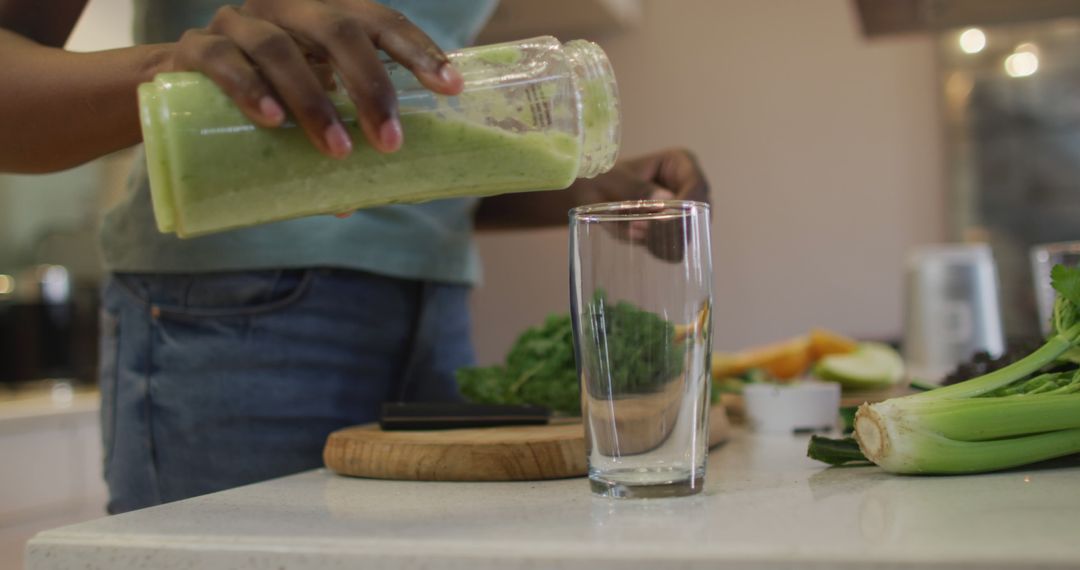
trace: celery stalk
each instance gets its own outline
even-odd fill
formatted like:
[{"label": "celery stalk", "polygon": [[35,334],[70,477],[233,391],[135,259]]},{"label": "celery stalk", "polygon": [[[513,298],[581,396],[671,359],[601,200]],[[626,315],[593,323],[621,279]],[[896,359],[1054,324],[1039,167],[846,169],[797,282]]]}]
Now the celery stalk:
[{"label": "celery stalk", "polygon": [[[1054,287],[1058,293],[1054,321],[1056,333],[1043,346],[1026,357],[1006,367],[955,385],[873,404],[862,404],[856,414],[854,436],[863,455],[869,460],[890,472],[909,474],[925,473],[956,474],[1000,470],[1080,452],[1080,370],[1042,372],[1047,366],[1058,364],[1059,359],[1080,345],[1080,269],[1057,266],[1052,273]],[[818,441],[820,449],[830,449]]]},{"label": "celery stalk", "polygon": [[949,386],[913,395],[911,398],[919,398],[932,400],[950,398],[970,398],[986,394],[1036,372],[1054,361],[1075,345],[1080,337],[1080,322],[1063,333],[1053,336],[1041,347],[1026,357],[1005,367],[982,376]]},{"label": "celery stalk", "polygon": [[906,429],[928,431],[959,441],[983,441],[1064,429],[1080,428],[1080,394],[1059,395],[1038,394],[1016,397],[981,398],[962,400],[936,400],[917,402],[908,402],[899,398],[874,408],[878,415],[887,413],[896,418],[896,424]]},{"label": "celery stalk", "polygon": [[971,442],[953,440],[928,431],[913,431],[905,433],[900,438],[894,431],[885,437],[866,433],[867,428],[863,427],[864,432],[856,436],[862,450],[868,459],[888,471],[903,474],[959,474],[976,473],[1000,470],[1073,454],[1080,453],[1080,429],[1060,430],[1034,435],[996,440]]}]

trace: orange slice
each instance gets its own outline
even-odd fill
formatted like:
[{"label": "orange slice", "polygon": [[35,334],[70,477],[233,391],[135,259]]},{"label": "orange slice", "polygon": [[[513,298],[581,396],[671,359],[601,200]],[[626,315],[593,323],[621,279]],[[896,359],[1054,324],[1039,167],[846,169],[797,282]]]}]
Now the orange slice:
[{"label": "orange slice", "polygon": [[808,333],[811,358],[816,361],[826,356],[834,354],[846,354],[854,352],[858,346],[855,340],[835,332],[821,328],[814,328]]},{"label": "orange slice", "polygon": [[713,356],[712,371],[714,377],[719,378],[740,374],[752,368],[759,368],[763,369],[778,379],[791,379],[802,375],[809,367],[812,362],[810,347],[810,340],[806,337],[799,337],[755,348],[733,354],[717,354]]}]

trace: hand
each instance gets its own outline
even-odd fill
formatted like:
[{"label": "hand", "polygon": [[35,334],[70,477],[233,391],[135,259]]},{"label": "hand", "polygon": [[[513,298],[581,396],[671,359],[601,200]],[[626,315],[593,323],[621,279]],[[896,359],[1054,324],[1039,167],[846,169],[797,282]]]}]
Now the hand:
[{"label": "hand", "polygon": [[[694,155],[685,149],[671,149],[637,158],[619,162],[610,172],[597,178],[592,186],[590,199],[596,202],[635,200],[691,200],[709,203],[709,185]],[[656,257],[669,261],[681,261],[684,255],[683,228],[680,222],[655,222],[635,221],[618,227],[616,237],[644,245]]]},{"label": "hand", "polygon": [[651,154],[618,162],[611,171],[596,178],[591,186],[589,199],[594,202],[655,199],[662,200],[674,199],[709,202],[709,185],[694,155],[686,149],[668,149]]},{"label": "hand", "polygon": [[392,152],[400,148],[403,138],[394,88],[376,50],[381,49],[412,72],[424,86],[439,94],[454,95],[462,90],[463,80],[431,38],[399,13],[370,0],[247,0],[241,7],[227,6],[220,8],[207,28],[186,31],[175,48],[172,69],[204,72],[233,99],[244,114],[257,125],[268,127],[281,126],[287,108],[318,150],[339,159],[351,153],[352,141],[325,90],[336,69],[357,110],[359,124],[370,145],[382,152]]}]

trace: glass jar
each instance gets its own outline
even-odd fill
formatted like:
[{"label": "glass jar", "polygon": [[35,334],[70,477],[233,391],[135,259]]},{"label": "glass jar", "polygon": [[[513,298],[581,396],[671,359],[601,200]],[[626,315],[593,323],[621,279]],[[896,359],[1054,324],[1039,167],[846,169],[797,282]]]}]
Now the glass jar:
[{"label": "glass jar", "polygon": [[367,207],[457,197],[567,188],[576,178],[592,177],[612,168],[618,151],[620,123],[617,90],[611,66],[604,52],[594,43],[578,40],[563,44],[551,36],[466,49],[447,54],[464,79],[464,92],[451,98],[427,91],[402,65],[387,64],[398,95],[404,142],[400,151],[383,155],[364,143],[354,107],[342,88],[329,94],[357,144],[348,158],[337,160],[318,153],[295,122],[288,121],[280,128],[260,128],[251,123],[213,82],[198,72],[164,73],[139,88],[139,106],[155,215],[159,229],[185,237],[309,215],[344,212]]}]

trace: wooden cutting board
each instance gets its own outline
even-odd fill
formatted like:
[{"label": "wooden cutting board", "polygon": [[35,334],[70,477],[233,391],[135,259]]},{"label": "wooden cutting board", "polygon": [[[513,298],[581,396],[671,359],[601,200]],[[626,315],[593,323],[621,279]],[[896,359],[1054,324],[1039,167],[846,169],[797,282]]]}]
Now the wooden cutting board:
[{"label": "wooden cutting board", "polygon": [[[587,475],[587,466],[583,425],[578,421],[561,421],[545,425],[423,431],[383,431],[375,424],[346,428],[330,434],[324,448],[324,464],[338,474],[368,478],[433,481],[517,481],[568,478]],[[727,440],[729,425],[723,406],[717,405],[710,409],[709,446],[715,446]]]}]

